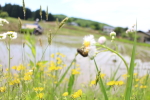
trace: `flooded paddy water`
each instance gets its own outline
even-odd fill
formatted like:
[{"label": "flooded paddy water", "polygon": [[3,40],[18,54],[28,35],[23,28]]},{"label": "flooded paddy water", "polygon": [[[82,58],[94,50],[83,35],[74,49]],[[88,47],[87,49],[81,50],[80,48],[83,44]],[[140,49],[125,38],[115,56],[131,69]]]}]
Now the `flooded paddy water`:
[{"label": "flooded paddy water", "polygon": [[[78,49],[82,44],[83,37],[79,37],[67,36],[58,35],[53,39],[52,43],[53,44],[49,46],[45,53],[44,60],[48,60],[49,61],[51,60],[50,56],[53,52],[54,53],[60,52],[66,55],[65,61],[68,66],[74,58],[75,55],[77,51],[77,47]],[[118,76],[125,74],[126,74],[126,68],[124,64],[118,56],[108,51],[106,52],[102,52],[97,55],[95,59],[98,65],[99,69],[101,69],[101,72],[107,74],[105,75],[109,77],[119,66],[119,69],[117,75]],[[78,55],[76,59],[76,63],[80,65],[81,71],[81,76],[80,74],[76,82],[82,83],[89,82],[89,81],[94,79],[96,75],[96,71],[94,63],[94,61],[89,59],[88,57],[83,57],[80,55]],[[18,65],[22,63],[22,59],[24,59],[24,62],[29,62],[29,56],[27,55],[31,54],[31,52],[28,46],[25,45],[24,49],[25,53],[26,54],[22,54],[22,46],[21,41],[23,40],[18,40],[20,41],[15,43],[15,42],[11,44],[10,49],[11,47],[11,66]],[[42,53],[46,46],[45,44],[47,44],[47,40],[46,36],[42,35],[43,36],[37,36],[36,39],[37,39],[36,52],[37,56],[36,57],[36,61],[40,61],[41,57],[42,57]],[[136,59],[136,63],[135,72],[138,73],[140,74],[138,75],[143,75],[150,71],[150,62],[143,62],[142,60],[138,59]],[[8,51],[3,41],[1,41],[0,44],[0,64],[2,64],[5,70],[7,68],[8,60]],[[128,64],[130,64],[130,57],[131,56],[127,55],[122,56],[124,57]],[[43,47],[40,46],[38,40],[40,38],[41,38],[43,46]],[[22,36],[20,34],[18,38]],[[11,41],[15,41],[17,40],[13,40]],[[24,56],[24,57],[21,56],[25,55]]]}]

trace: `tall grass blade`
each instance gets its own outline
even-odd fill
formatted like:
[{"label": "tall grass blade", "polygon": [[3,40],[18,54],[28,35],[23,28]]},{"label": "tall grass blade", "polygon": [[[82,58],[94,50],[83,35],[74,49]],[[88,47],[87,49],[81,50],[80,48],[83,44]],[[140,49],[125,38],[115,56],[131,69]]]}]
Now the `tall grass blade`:
[{"label": "tall grass blade", "polygon": [[[106,89],[105,89],[101,76],[99,79],[99,84],[101,88],[101,90],[104,96],[105,100],[108,100],[108,97],[106,93]],[[97,72],[99,72],[98,67],[94,58],[94,63],[96,67]]]},{"label": "tall grass blade", "polygon": [[132,89],[133,77],[135,62],[134,64],[135,57],[136,47],[136,43],[137,39],[136,41],[137,37],[136,39],[137,29],[137,22],[136,24],[136,29],[134,37],[134,42],[133,46],[131,59],[130,64],[130,66],[128,72],[129,78],[128,76],[127,81],[125,93],[125,100],[130,100],[130,98],[132,94]]},{"label": "tall grass blade", "polygon": [[75,75],[71,74],[70,79],[69,77],[68,88],[68,94],[70,95],[71,94],[74,83],[75,79]]}]

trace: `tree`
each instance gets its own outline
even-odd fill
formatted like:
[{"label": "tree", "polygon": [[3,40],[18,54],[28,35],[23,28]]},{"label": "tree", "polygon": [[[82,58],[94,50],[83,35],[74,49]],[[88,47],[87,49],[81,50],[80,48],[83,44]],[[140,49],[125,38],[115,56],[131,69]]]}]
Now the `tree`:
[{"label": "tree", "polygon": [[115,31],[117,36],[121,36],[121,34],[125,33],[125,32],[128,28],[117,27],[113,30]]}]

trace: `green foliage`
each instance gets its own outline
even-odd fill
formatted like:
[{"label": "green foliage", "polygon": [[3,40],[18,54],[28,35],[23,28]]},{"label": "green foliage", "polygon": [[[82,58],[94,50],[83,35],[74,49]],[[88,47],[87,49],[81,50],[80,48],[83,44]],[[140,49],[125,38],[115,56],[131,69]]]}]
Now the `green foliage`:
[{"label": "green foliage", "polygon": [[0,12],[0,17],[5,18],[5,17],[9,17],[8,13],[6,12],[2,12],[4,11]]},{"label": "green foliage", "polygon": [[29,33],[32,34],[34,30],[35,29],[21,29],[21,33],[24,33],[22,34],[27,33],[25,34]]},{"label": "green foliage", "polygon": [[70,95],[72,93],[72,89],[74,84],[75,79],[75,75],[71,74],[69,79],[68,86],[68,94]]},{"label": "green foliage", "polygon": [[128,28],[117,27],[113,30],[115,31],[117,36],[121,36],[121,34],[124,34]]},{"label": "green foliage", "polygon": [[64,15],[60,14],[61,15],[57,14],[59,15],[54,15],[55,19],[58,18],[59,21],[61,21],[67,17],[68,16]]}]

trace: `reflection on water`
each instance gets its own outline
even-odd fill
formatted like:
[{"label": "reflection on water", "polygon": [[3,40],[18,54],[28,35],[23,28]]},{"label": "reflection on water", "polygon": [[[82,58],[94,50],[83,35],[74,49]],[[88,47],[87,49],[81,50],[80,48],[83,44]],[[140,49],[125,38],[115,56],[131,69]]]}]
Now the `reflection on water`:
[{"label": "reflection on water", "polygon": [[[119,57],[118,57],[110,52],[103,52],[99,54],[98,54],[96,58],[95,58],[97,62],[98,66],[102,73],[107,73],[105,74],[109,76],[119,65],[120,67],[118,73],[118,75],[121,75],[126,73],[126,69],[124,64]],[[86,81],[90,79],[86,77],[90,77],[93,79],[94,76],[95,78],[96,72],[95,74],[96,71],[94,63],[94,61],[89,59],[88,57],[85,58],[79,55],[78,55],[76,60],[77,62],[77,64],[79,64],[81,68],[81,74],[78,79],[78,82],[82,83],[83,82],[88,82]],[[45,53],[44,61],[45,60],[49,60],[51,59],[50,56],[52,53],[60,52],[66,55],[67,56],[66,60],[68,66],[73,59],[76,53],[76,48],[74,47],[69,47],[65,45],[61,44],[53,43],[47,50]],[[22,57],[23,54],[22,53],[23,50],[21,45],[19,44],[11,44],[11,58],[12,56],[11,62],[11,66],[16,65],[18,65],[22,63],[22,58],[24,58],[24,62],[28,62],[29,60],[29,56],[31,53],[30,49],[26,46],[24,47],[25,55],[26,56]],[[8,52],[4,43],[2,42],[0,42],[0,64],[2,64],[5,68],[7,67],[8,59]],[[136,60],[137,64],[137,67],[135,68],[135,72],[137,72],[141,74],[141,75],[146,73],[148,69],[149,71],[150,69],[150,63],[148,62],[144,62],[144,63],[140,60]],[[37,45],[36,48],[37,53],[36,60],[37,61],[39,61],[41,58],[43,50],[40,46]],[[124,56],[124,57],[129,65],[130,62],[130,58],[128,56]],[[65,40],[61,41],[61,38],[59,42],[63,42]],[[74,42],[69,42],[72,43]]]}]

